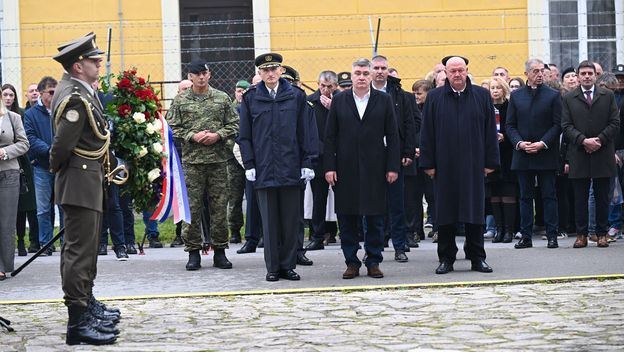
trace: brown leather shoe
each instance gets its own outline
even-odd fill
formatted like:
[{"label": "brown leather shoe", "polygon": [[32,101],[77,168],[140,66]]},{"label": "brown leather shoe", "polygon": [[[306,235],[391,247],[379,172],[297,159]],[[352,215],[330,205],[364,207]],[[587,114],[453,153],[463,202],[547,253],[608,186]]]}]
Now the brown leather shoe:
[{"label": "brown leather shoe", "polygon": [[348,265],[347,269],[346,270],[343,274],[343,279],[352,279],[358,276],[359,276],[359,267],[355,265]]},{"label": "brown leather shoe", "polygon": [[587,247],[587,244],[588,240],[586,235],[577,235],[577,237],[574,243],[573,248],[582,248]]},{"label": "brown leather shoe", "polygon": [[596,243],[598,240],[598,236],[595,234],[591,234],[589,237],[588,241],[591,242],[592,242]]},{"label": "brown leather shoe", "polygon": [[383,278],[384,274],[383,273],[379,268],[379,265],[374,265],[372,266],[367,268],[368,273],[366,274],[370,277],[375,278]]},{"label": "brown leather shoe", "polygon": [[597,243],[597,247],[609,247],[609,245],[608,240],[606,235],[602,235],[604,236],[598,236]]}]

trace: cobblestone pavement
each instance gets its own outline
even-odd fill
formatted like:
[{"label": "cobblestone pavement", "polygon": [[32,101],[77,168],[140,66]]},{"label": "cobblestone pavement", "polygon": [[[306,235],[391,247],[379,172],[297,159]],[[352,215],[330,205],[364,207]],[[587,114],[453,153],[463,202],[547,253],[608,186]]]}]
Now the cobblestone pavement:
[{"label": "cobblestone pavement", "polygon": [[48,303],[0,305],[0,315],[11,319],[17,333],[0,332],[0,350],[5,351],[62,351],[69,350],[92,351],[207,351],[401,351],[416,350],[499,351],[522,350],[554,351],[621,350],[624,345],[623,321],[624,313],[624,279],[551,283],[423,288],[413,289],[318,292],[288,294],[196,297],[160,299],[121,300],[106,302],[122,309],[123,318],[119,326],[122,332],[115,345],[100,347],[89,346],[69,347],[64,344],[66,311],[62,303]]}]

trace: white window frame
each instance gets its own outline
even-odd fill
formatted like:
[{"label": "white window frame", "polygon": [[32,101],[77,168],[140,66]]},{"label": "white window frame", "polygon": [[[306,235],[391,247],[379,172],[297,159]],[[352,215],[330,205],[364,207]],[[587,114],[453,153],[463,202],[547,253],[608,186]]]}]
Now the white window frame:
[{"label": "white window frame", "polygon": [[[527,4],[528,22],[529,56],[543,59],[547,62],[552,62],[550,47],[550,41],[549,0],[528,0]],[[578,22],[579,62],[588,58],[587,9],[587,0],[577,0]],[[616,63],[624,63],[624,16],[620,15],[624,12],[624,1],[620,0],[613,0],[615,7],[615,23]],[[592,39],[592,42],[609,42],[613,40]],[[603,68],[609,70],[612,68]]]}]

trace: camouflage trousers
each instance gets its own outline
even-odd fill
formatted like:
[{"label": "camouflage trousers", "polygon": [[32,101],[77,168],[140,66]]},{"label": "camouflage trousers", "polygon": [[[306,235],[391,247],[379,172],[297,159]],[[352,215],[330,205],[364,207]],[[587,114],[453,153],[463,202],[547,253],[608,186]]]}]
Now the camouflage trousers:
[{"label": "camouflage trousers", "polygon": [[201,216],[203,204],[202,195],[207,194],[209,207],[210,221],[210,243],[212,248],[228,248],[228,231],[226,225],[227,203],[227,162],[222,163],[202,164],[195,164],[183,163],[183,169],[187,188],[187,192],[191,217],[191,225],[183,223],[182,231],[182,235],[185,245],[185,251],[200,250],[202,247],[203,242],[201,230]]},{"label": "camouflage trousers", "polygon": [[242,204],[246,178],[245,177],[245,169],[237,162],[235,158],[233,158],[227,161],[228,187],[228,226],[232,234],[239,233],[244,224],[243,219]]}]

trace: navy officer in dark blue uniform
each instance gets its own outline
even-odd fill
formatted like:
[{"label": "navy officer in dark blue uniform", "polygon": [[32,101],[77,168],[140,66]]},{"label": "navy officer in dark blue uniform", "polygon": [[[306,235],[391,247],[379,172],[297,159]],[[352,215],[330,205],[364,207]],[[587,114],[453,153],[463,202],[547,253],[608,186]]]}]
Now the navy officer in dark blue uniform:
[{"label": "navy officer in dark blue uniform", "polygon": [[264,240],[264,256],[267,269],[266,281],[276,281],[282,278],[289,280],[299,280],[300,276],[293,270],[297,261],[298,233],[301,202],[301,194],[300,189],[303,182],[314,178],[313,166],[318,156],[318,135],[314,118],[309,113],[305,92],[281,77],[282,56],[276,53],[268,53],[259,56],[254,60],[263,81],[252,87],[243,95],[240,114],[240,132],[238,141],[246,173],[246,178],[254,183],[263,226]]}]

